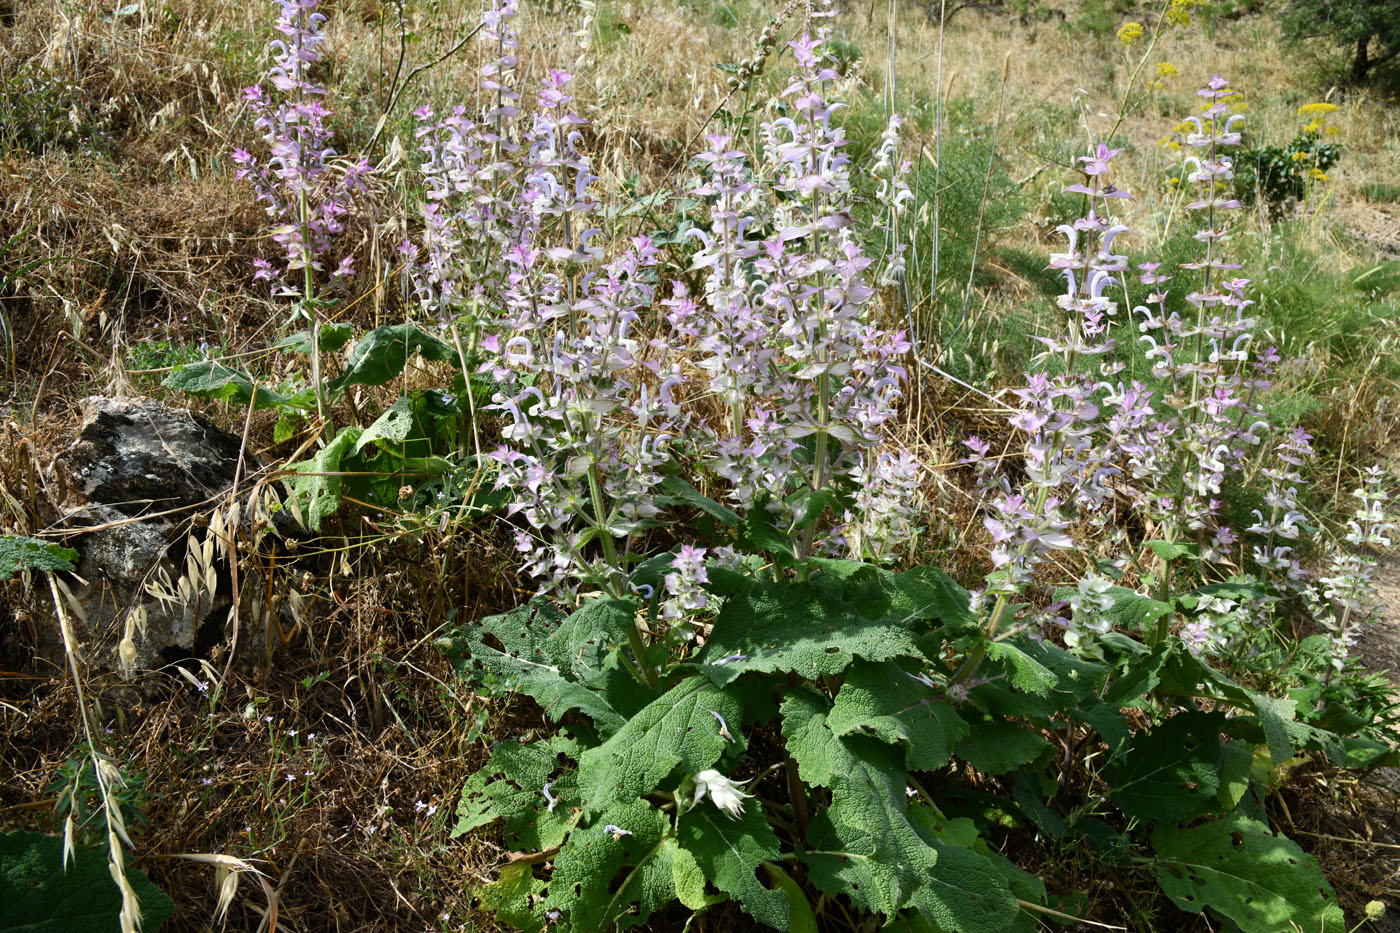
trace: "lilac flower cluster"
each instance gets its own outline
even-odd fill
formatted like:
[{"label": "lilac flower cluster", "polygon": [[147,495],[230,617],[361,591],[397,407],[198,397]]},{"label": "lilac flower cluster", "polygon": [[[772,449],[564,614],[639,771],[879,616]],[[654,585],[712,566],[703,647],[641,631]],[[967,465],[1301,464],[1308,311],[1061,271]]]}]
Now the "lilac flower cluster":
[{"label": "lilac flower cluster", "polygon": [[[788,522],[795,518],[786,498],[793,493],[815,494],[834,486],[866,490],[826,544],[845,543],[853,557],[882,557],[913,514],[919,467],[912,456],[875,452],[896,412],[906,374],[898,359],[910,348],[902,333],[889,333],[870,322],[867,306],[875,292],[872,264],[853,233],[851,168],[843,130],[831,121],[841,104],[827,100],[828,85],[838,76],[824,61],[824,36],[790,42],[799,70],[782,94],[787,112],[761,126],[761,162],[751,169],[726,136],[709,137],[710,148],[698,157],[708,175],[695,192],[710,201],[710,227],[690,231],[701,243],[692,267],[709,270],[699,301],[677,287],[668,303],[672,325],[695,335],[696,364],[706,374],[709,392],[724,402],[728,416],[704,458],[729,485],[728,500],[743,508],[766,507]],[[912,197],[904,179],[908,165],[898,159],[899,118],[889,121],[871,170],[892,217],[905,210]],[[896,247],[875,278],[890,282],[903,257]],[[803,532],[802,553],[812,553],[818,534],[814,524]]]},{"label": "lilac flower cluster", "polygon": [[[664,467],[677,458],[696,460],[722,482],[726,499],[744,509],[766,506],[793,522],[792,493],[848,490],[850,507],[829,514],[840,533],[808,531],[804,554],[840,541],[862,556],[887,556],[910,530],[920,468],[912,455],[878,450],[902,393],[905,341],[868,321],[873,263],[852,234],[852,173],[825,89],[837,75],[824,64],[821,38],[791,43],[801,70],[784,93],[788,113],[762,127],[763,158],[757,167],[719,135],[697,159],[706,176],[693,189],[709,206],[709,227],[694,230],[693,269],[706,271],[703,295],[657,280],[658,250],[648,236],[634,237],[610,260],[596,225],[590,161],[580,152],[582,120],[569,110],[568,73],[547,71],[532,108],[521,107],[515,72],[514,0],[504,0],[487,15],[486,39],[497,49],[482,78],[495,100],[477,119],[459,107],[442,120],[419,110],[426,196],[423,240],[407,247],[419,307],[449,327],[467,326],[469,344],[501,387],[489,407],[502,421],[498,484],[512,488],[518,551],[543,590],[569,593],[585,583],[624,596],[638,534],[660,522],[657,491]],[[666,580],[662,617],[671,621],[704,608],[705,551],[682,545]],[[884,135],[873,172],[893,212],[903,211],[911,199],[898,152],[898,119]],[[703,409],[689,403],[701,395],[719,399],[726,413],[717,431],[700,430]],[[886,268],[902,255],[892,249]]]},{"label": "lilac flower cluster", "polygon": [[1379,605],[1379,596],[1375,583],[1376,561],[1362,549],[1391,547],[1396,529],[1387,508],[1390,497],[1383,487],[1384,475],[1378,466],[1366,470],[1363,485],[1352,492],[1359,503],[1352,519],[1348,521],[1345,542],[1357,550],[1350,552],[1334,547],[1331,552],[1327,574],[1303,592],[1314,617],[1329,636],[1331,661],[1335,670],[1341,670],[1364,625]]},{"label": "lilac flower cluster", "polygon": [[272,92],[257,84],[245,89],[244,97],[267,146],[267,156],[261,159],[240,147],[231,156],[239,168],[236,176],[250,181],[276,224],[271,235],[284,254],[279,266],[258,258],[255,279],[268,281],[277,295],[302,298],[295,311],[296,316],[311,316],[304,303],[314,298],[315,274],[324,273],[331,263],[330,281],[337,285],[355,274],[353,254],[345,254],[336,261],[333,255],[334,240],[343,233],[353,197],[364,188],[373,166],[363,158],[341,171],[333,170],[337,152],[331,147],[330,112],[322,102],[326,92],[312,82],[308,73],[321,56],[326,18],[316,10],[320,0],[276,0],[280,11],[276,29],[283,36],[271,43],[275,61],[269,73]]},{"label": "lilac flower cluster", "polygon": [[[1107,182],[1110,161],[1121,152],[1101,144],[1080,161],[1085,180],[1065,190],[1085,196],[1086,215],[1060,228],[1068,248],[1051,256],[1050,266],[1063,272],[1068,286],[1057,302],[1066,315],[1064,334],[1041,339],[1056,367],[1028,374],[1025,386],[1015,392],[1021,406],[1009,422],[1023,434],[1026,480],[1014,488],[990,461],[988,444],[975,436],[965,442],[988,500],[984,523],[991,537],[992,573],[987,593],[997,596],[989,626],[995,632],[1012,598],[1054,552],[1076,550],[1076,530],[1106,528],[1115,510],[1128,503],[1167,544],[1189,543],[1204,561],[1253,574],[1285,591],[1299,591],[1308,579],[1294,549],[1306,526],[1298,500],[1299,468],[1312,456],[1311,439],[1301,428],[1279,434],[1266,422],[1260,403],[1280,358],[1275,349],[1254,350],[1249,281],[1234,274],[1241,267],[1221,255],[1230,234],[1224,214],[1240,205],[1226,193],[1234,166],[1224,151],[1240,143],[1228,82],[1216,75],[1202,91],[1203,113],[1187,118],[1188,178],[1201,192],[1187,207],[1201,216],[1202,259],[1179,267],[1200,284],[1183,297],[1195,313],[1188,321],[1169,309],[1168,275],[1158,263],[1140,263],[1136,280],[1150,290],[1123,326],[1134,326],[1151,368],[1151,382],[1120,380],[1123,364],[1109,360],[1118,305],[1113,296],[1127,294],[1128,261],[1115,244],[1131,230],[1109,218],[1110,206],[1128,195]],[[1217,651],[1237,643],[1269,610],[1271,599],[1249,602],[1220,598],[1199,605],[1180,635],[1193,651]],[[1065,639],[1077,650],[1090,654],[1113,598],[1101,578],[1092,573],[1079,582]],[[1259,475],[1270,485],[1248,529],[1248,557],[1240,533],[1220,522],[1225,487]],[[1171,566],[1158,567],[1159,586],[1169,587]]]}]

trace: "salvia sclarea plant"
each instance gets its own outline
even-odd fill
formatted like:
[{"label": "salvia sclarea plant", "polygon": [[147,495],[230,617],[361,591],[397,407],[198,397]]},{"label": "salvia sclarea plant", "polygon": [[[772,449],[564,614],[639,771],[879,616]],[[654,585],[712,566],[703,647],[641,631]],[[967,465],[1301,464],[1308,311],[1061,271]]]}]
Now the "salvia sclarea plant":
[{"label": "salvia sclarea plant", "polygon": [[[908,532],[919,478],[915,457],[879,447],[902,390],[904,338],[875,326],[866,311],[875,289],[869,258],[851,229],[852,184],[844,137],[822,92],[836,74],[818,60],[820,41],[805,38],[792,46],[803,71],[785,93],[789,113],[764,126],[760,165],[716,135],[696,160],[704,173],[691,192],[708,203],[709,223],[689,230],[698,243],[691,270],[705,272],[703,293],[692,296],[684,284],[659,280],[660,250],[648,236],[635,236],[615,258],[606,259],[590,185],[596,180],[579,148],[581,119],[568,109],[570,74],[549,70],[531,109],[518,105],[510,2],[488,13],[486,39],[499,50],[482,75],[493,104],[477,118],[458,107],[445,117],[419,110],[427,199],[421,245],[412,245],[414,293],[444,329],[470,328],[461,341],[500,388],[487,408],[502,419],[497,485],[512,490],[519,549],[542,590],[560,593],[587,584],[620,598],[637,586],[659,598],[655,586],[628,581],[639,534],[657,526],[663,507],[687,499],[726,519],[740,511],[786,535],[801,525],[792,560],[839,549],[877,558]],[[898,210],[910,199],[897,156],[898,119],[890,123],[873,169]],[[679,462],[712,478],[720,502],[700,495],[676,473]],[[688,575],[664,576],[665,615],[671,619]],[[704,418],[689,400],[702,395],[722,409],[722,416]],[[837,516],[836,527],[817,528],[823,515]]]},{"label": "salvia sclarea plant", "polygon": [[[906,340],[881,326],[878,290],[898,278],[902,253],[871,254],[856,220],[854,187],[823,30],[790,43],[797,71],[758,129],[753,153],[718,135],[694,161],[702,221],[683,242],[691,270],[671,282],[659,238],[642,235],[611,243],[566,72],[544,71],[532,96],[520,84],[513,0],[501,0],[484,17],[486,106],[416,113],[425,193],[421,236],[401,249],[419,319],[364,334],[325,393],[391,382],[414,353],[459,369],[452,386],[407,391],[370,426],[346,425],[312,458],[295,487],[313,524],[334,511],[348,463],[445,493],[460,465],[425,443],[450,416],[471,421],[473,473],[492,471],[524,565],[543,595],[513,611],[455,628],[440,643],[474,687],[530,697],[556,726],[552,734],[502,739],[462,791],[457,834],[497,825],[513,855],[479,899],[503,921],[523,929],[603,930],[706,910],[784,930],[873,922],[892,930],[1026,931],[1084,909],[1003,855],[1055,847],[1139,892],[1154,881],[1165,898],[1157,911],[1207,912],[1246,931],[1343,928],[1343,916],[1315,861],[1270,828],[1263,802],[1295,754],[1318,754],[1345,768],[1395,762],[1376,685],[1355,676],[1297,677],[1283,700],[1221,672],[1216,658],[1284,596],[1299,595],[1325,617],[1322,656],[1336,658],[1372,606],[1365,560],[1339,556],[1326,577],[1307,579],[1294,543],[1306,530],[1296,493],[1309,439],[1259,414],[1277,353],[1253,353],[1247,287],[1224,254],[1230,89],[1213,81],[1193,137],[1203,260],[1177,275],[1192,282],[1190,320],[1167,313],[1167,270],[1128,263],[1109,146],[1082,160],[1085,212],[1051,263],[1066,272],[1066,326],[1018,393],[1026,482],[1003,479],[978,440],[968,443],[986,495],[993,573],[976,596],[933,567],[896,572],[883,564],[916,529],[922,465],[894,441]],[[893,117],[868,167],[891,231],[911,199]],[[1023,607],[1056,558],[1106,557],[1044,612]],[[1270,486],[1252,526],[1233,531],[1223,520],[1222,491],[1262,477]],[[1088,540],[1126,541],[1114,521],[1131,506],[1157,535],[1136,558],[1090,551]],[[1151,382],[1125,382],[1111,346],[1123,330],[1150,341]],[[1367,486],[1352,537],[1370,547],[1390,535],[1379,480]],[[198,391],[261,404],[264,389],[246,375],[203,370]],[[1153,576],[1141,592],[1119,585],[1132,568]],[[1122,297],[1135,279],[1150,291],[1137,304]],[[298,257],[320,241],[303,225]]]},{"label": "salvia sclarea plant", "polygon": [[[1233,163],[1227,152],[1241,143],[1227,82],[1217,76],[1201,91],[1202,113],[1187,118],[1189,155],[1182,175],[1200,191],[1187,207],[1202,219],[1195,237],[1204,255],[1170,275],[1159,263],[1143,262],[1132,269],[1119,247],[1132,230],[1114,219],[1112,206],[1129,195],[1106,181],[1110,161],[1121,152],[1101,144],[1080,162],[1086,179],[1066,190],[1084,196],[1085,216],[1060,228],[1068,249],[1051,257],[1050,267],[1062,270],[1068,287],[1057,303],[1068,314],[1063,336],[1042,339],[1055,363],[1029,375],[1011,424],[1025,435],[1026,481],[1013,489],[987,461],[988,444],[976,436],[965,442],[987,498],[986,527],[991,536],[993,567],[984,597],[992,601],[988,629],[994,633],[1038,566],[1058,551],[1084,552],[1074,529],[1113,530],[1127,507],[1154,532],[1137,558],[1109,555],[1110,572],[1120,575],[1128,563],[1146,564],[1147,595],[1124,589],[1098,569],[1086,573],[1062,601],[1070,613],[1061,621],[1067,646],[1083,656],[1097,657],[1096,637],[1112,631],[1116,598],[1144,599],[1156,620],[1151,642],[1164,640],[1175,617],[1183,620],[1176,634],[1191,651],[1229,657],[1275,620],[1281,600],[1302,595],[1329,636],[1328,654],[1340,670],[1361,616],[1351,571],[1367,567],[1364,557],[1334,557],[1333,577],[1312,581],[1299,550],[1318,530],[1304,515],[1299,500],[1300,469],[1313,455],[1310,436],[1300,428],[1269,425],[1261,404],[1281,357],[1275,347],[1257,348],[1247,281],[1225,251],[1232,234],[1226,216],[1241,204],[1230,195]],[[1122,380],[1123,363],[1114,356],[1114,321],[1134,279],[1148,290],[1115,330],[1144,345],[1151,380]],[[1387,543],[1379,480],[1372,480],[1348,541],[1366,546]],[[1222,520],[1226,489],[1250,487],[1259,478],[1267,482],[1247,528],[1233,528]],[[1184,297],[1193,316],[1168,311],[1168,282],[1190,276],[1195,287]],[[1206,575],[1222,582],[1182,595],[1173,586]]]},{"label": "salvia sclarea plant", "polygon": [[[1220,253],[1231,130],[1223,81],[1208,87],[1196,166],[1205,223],[1191,322],[1166,314],[1161,266],[1137,269],[1150,294],[1122,321],[1117,306],[1130,270],[1109,173],[1116,151],[1102,145],[1083,160],[1086,211],[1051,264],[1066,271],[1066,333],[1047,340],[1046,366],[1028,377],[1013,425],[1027,437],[1024,484],[1002,479],[979,440],[968,443],[986,491],[994,573],[975,596],[932,567],[895,573],[879,563],[910,530],[922,466],[890,440],[903,379],[904,338],[878,326],[876,290],[898,274],[899,253],[873,261],[854,227],[850,174],[820,34],[790,43],[798,68],[749,155],[720,135],[695,159],[708,222],[690,233],[702,288],[660,281],[657,244],[639,235],[614,256],[590,224],[589,163],[570,142],[564,75],[548,74],[534,112],[424,125],[425,152],[513,153],[522,186],[458,201],[469,214],[491,199],[489,220],[441,223],[450,193],[428,209],[425,254],[445,236],[490,238],[502,259],[464,274],[450,250],[430,260],[419,292],[448,328],[470,325],[468,341],[500,388],[490,402],[503,427],[495,460],[526,567],[546,592],[573,598],[572,614],[548,597],[453,631],[441,643],[470,682],[532,697],[559,728],[549,738],[505,738],[463,789],[457,835],[498,824],[512,855],[480,902],[519,929],[627,929],[666,912],[739,911],[781,931],[873,916],[889,930],[1029,931],[1072,906],[1002,855],[1009,841],[1076,848],[1100,870],[1153,879],[1176,909],[1224,917],[1244,930],[1343,929],[1343,916],[1314,860],[1269,827],[1262,803],[1285,762],[1304,750],[1359,768],[1395,760],[1383,726],[1335,715],[1377,685],[1311,677],[1282,701],[1230,678],[1211,663],[1242,619],[1307,581],[1288,544],[1299,531],[1296,484],[1308,438],[1266,425],[1259,406],[1276,353],[1250,354],[1247,288]],[[1126,506],[1150,517],[1158,536],[1144,551],[1158,560],[1146,593],[1116,585],[1126,559],[1062,592],[1062,634],[1020,604],[1053,555],[1086,553],[1084,530],[1110,531]],[[1238,535],[1220,522],[1222,488],[1267,476],[1269,513]],[[1115,321],[1152,343],[1153,383],[1122,383],[1112,355]],[[870,168],[893,215],[909,202],[893,119]],[[687,508],[686,541],[666,553],[651,553],[662,520]],[[1338,572],[1318,598],[1342,605],[1353,591]],[[1213,566],[1239,572],[1226,582],[1197,585]],[[511,145],[471,141],[484,131]]]}]

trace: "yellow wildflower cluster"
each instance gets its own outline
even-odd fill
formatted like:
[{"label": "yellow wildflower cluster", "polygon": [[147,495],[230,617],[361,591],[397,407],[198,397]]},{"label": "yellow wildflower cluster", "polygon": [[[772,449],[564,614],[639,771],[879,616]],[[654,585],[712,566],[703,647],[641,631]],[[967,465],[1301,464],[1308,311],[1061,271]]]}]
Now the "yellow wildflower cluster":
[{"label": "yellow wildflower cluster", "polygon": [[1129,22],[1119,27],[1116,34],[1119,40],[1125,45],[1130,45],[1137,40],[1143,37],[1145,30],[1141,24],[1136,22]]},{"label": "yellow wildflower cluster", "polygon": [[1304,132],[1308,134],[1335,136],[1340,132],[1337,127],[1329,125],[1327,121],[1327,116],[1337,111],[1339,107],[1335,104],[1326,102],[1316,102],[1303,105],[1298,110],[1299,116],[1312,117],[1304,127]]},{"label": "yellow wildflower cluster", "polygon": [[1165,62],[1158,62],[1156,66],[1156,78],[1148,84],[1160,91],[1164,88],[1167,80],[1175,76],[1179,73],[1177,68],[1170,63]]},{"label": "yellow wildflower cluster", "polygon": [[1165,15],[1167,24],[1185,27],[1191,23],[1191,9],[1201,4],[1202,0],[1171,0]]},{"label": "yellow wildflower cluster", "polygon": [[1315,182],[1325,182],[1327,179],[1327,174],[1320,169],[1314,167],[1308,170],[1309,177]]}]

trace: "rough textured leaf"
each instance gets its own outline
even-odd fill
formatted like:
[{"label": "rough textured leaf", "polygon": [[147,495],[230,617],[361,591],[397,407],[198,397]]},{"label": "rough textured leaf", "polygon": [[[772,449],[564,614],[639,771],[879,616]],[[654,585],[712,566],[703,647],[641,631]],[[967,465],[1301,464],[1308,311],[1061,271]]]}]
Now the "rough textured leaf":
[{"label": "rough textured leaf", "polygon": [[[73,859],[64,870],[62,838],[27,832],[0,833],[0,931],[24,931],[28,933],[69,933],[75,931],[102,933],[120,930],[121,893],[112,878],[106,853],[78,846]],[[155,933],[174,912],[172,901],[128,862],[126,874],[140,901],[141,923],[143,933]]]},{"label": "rough textured leaf", "polygon": [[[579,805],[576,775],[571,772],[557,777],[577,754],[577,746],[563,735],[550,740],[524,744],[509,740],[498,745],[487,764],[466,781],[458,807],[458,822],[451,835],[456,837],[502,819],[504,843],[515,852],[536,852],[561,844],[571,826],[573,809]],[[550,784],[547,797],[545,784]],[[551,807],[550,797],[556,801]]]},{"label": "rough textured leaf", "polygon": [[709,679],[722,686],[747,671],[796,673],[809,679],[843,672],[857,656],[875,662],[902,656],[918,658],[922,655],[910,623],[916,619],[929,619],[945,609],[943,595],[920,585],[921,579],[889,574],[864,564],[824,562],[824,567],[854,568],[848,577],[830,573],[811,581],[783,581],[759,584],[728,597],[705,646],[695,660]]},{"label": "rough textured leaf", "polygon": [[482,907],[494,913],[498,919],[525,933],[537,933],[544,928],[542,897],[547,885],[533,876],[532,867],[529,863],[514,863],[504,866],[497,881],[481,888],[479,894]]},{"label": "rough textured leaf", "polygon": [[698,676],[682,681],[632,717],[601,746],[585,751],[580,758],[580,784],[584,805],[589,812],[603,811],[618,801],[625,801],[656,790],[678,764],[689,775],[714,765],[731,741],[720,734],[722,717],[725,725],[741,723],[743,712],[737,700]]},{"label": "rough textured leaf", "polygon": [[[584,827],[574,830],[557,855],[543,910],[560,910],[569,920],[568,926],[577,931],[602,931],[612,928],[625,929],[642,923],[657,910],[682,896],[692,901],[702,896],[704,878],[693,860],[669,834],[669,817],[643,800],[634,799],[629,802],[615,804]],[[610,826],[625,831],[622,835],[609,830]]]},{"label": "rough textured leaf", "polygon": [[707,878],[717,889],[734,898],[744,910],[758,920],[778,930],[789,930],[791,914],[788,895],[781,891],[767,889],[758,881],[757,870],[766,862],[777,862],[780,857],[779,842],[764,817],[762,808],[752,801],[739,819],[732,819],[703,799],[699,804],[681,816],[678,823],[677,836],[683,846],[692,854]]},{"label": "rough textured leaf", "polygon": [[1273,834],[1267,826],[1236,813],[1226,818],[1184,829],[1174,822],[1162,823],[1151,836],[1157,855],[1156,873],[1161,887],[1181,909],[1198,912],[1207,907],[1232,919],[1246,933],[1268,933],[1296,929],[1329,933],[1346,929],[1344,916],[1332,890],[1313,858],[1286,837]]},{"label": "rough textured leaf", "polygon": [[489,674],[504,686],[532,697],[555,722],[572,709],[590,716],[601,733],[610,734],[620,728],[633,710],[617,703],[646,691],[640,684],[623,685],[614,690],[604,689],[614,682],[611,673],[619,673],[613,646],[626,638],[625,626],[632,624],[634,606],[626,601],[594,600],[566,619],[555,606],[544,600],[537,600],[501,615],[493,616],[455,632],[449,655],[460,672],[478,683]]},{"label": "rough textured leaf", "polygon": [[[319,333],[319,347],[322,352],[334,352],[347,344],[353,335],[353,326],[345,322],[329,322],[321,325]],[[310,330],[302,330],[289,335],[276,342],[273,347],[306,355],[311,353],[313,344]]]},{"label": "rough textured leaf", "polygon": [[1192,819],[1218,808],[1217,795],[1220,789],[1220,773],[1228,765],[1220,735],[1226,724],[1224,713],[1187,712],[1178,714],[1148,732],[1138,734],[1126,752],[1109,763],[1103,774],[1114,801],[1127,815],[1143,820]]},{"label": "rough textured leaf", "polygon": [[1054,672],[1017,646],[1009,642],[993,642],[988,649],[988,658],[1001,664],[1006,671],[1010,682],[1018,691],[1047,697],[1058,684],[1059,679]]},{"label": "rough textured leaf", "polygon": [[866,736],[837,737],[826,722],[830,711],[825,698],[809,690],[790,692],[783,702],[783,732],[804,781],[831,787],[832,803],[813,821],[812,848],[818,851],[803,854],[815,882],[830,893],[848,895],[858,905],[887,914],[907,906],[915,906],[940,925],[969,933],[1001,933],[1019,912],[1006,880],[988,862],[985,857],[936,836],[910,819],[903,757],[897,750]]},{"label": "rough textured leaf", "polygon": [[319,531],[323,522],[339,508],[344,477],[338,475],[342,470],[342,460],[354,447],[362,432],[359,427],[348,426],[342,428],[336,436],[310,460],[289,464],[288,469],[299,475],[287,476],[286,482],[308,527]]},{"label": "rough textured leaf", "polygon": [[293,400],[291,396],[255,383],[250,375],[215,361],[201,361],[176,367],[162,382],[162,386],[203,398],[231,400],[235,405],[246,406],[256,390],[256,400],[253,407],[257,410],[289,406]]},{"label": "rough textured leaf", "polygon": [[954,745],[968,733],[968,726],[941,694],[893,662],[875,663],[858,661],[852,667],[836,698],[827,721],[829,728],[839,736],[863,730],[885,741],[904,745],[907,765],[914,770],[935,770],[946,764]]},{"label": "rough textured leaf", "polygon": [[915,893],[911,903],[943,929],[973,932],[1006,933],[1020,914],[1019,908],[1004,877],[996,870],[990,858],[959,845],[949,844],[934,840],[932,845],[938,856],[924,883]]},{"label": "rough textured leaf", "polygon": [[677,476],[669,476],[662,480],[661,489],[673,500],[699,509],[725,525],[738,525],[742,518],[732,510],[699,492],[689,483]]},{"label": "rough textured leaf", "polygon": [[27,537],[11,536],[0,536],[0,582],[11,579],[25,567],[50,572],[71,571],[80,557],[77,551],[52,542]]},{"label": "rough textured leaf", "polygon": [[1050,744],[1036,731],[1001,719],[989,718],[983,721],[971,723],[965,737],[956,747],[956,754],[982,774],[993,776],[1002,774],[1021,768],[1038,758]]},{"label": "rough textured leaf", "polygon": [[452,346],[411,324],[380,326],[365,335],[356,345],[351,353],[341,376],[328,382],[326,387],[333,393],[339,393],[353,386],[375,386],[384,385],[402,373],[411,354],[417,351],[425,360],[440,362],[457,362],[457,354]]},{"label": "rough textured leaf", "polygon": [[398,399],[387,409],[363,432],[354,446],[353,452],[359,454],[368,444],[384,441],[391,443],[401,443],[408,438],[413,427],[413,400],[405,396]]}]

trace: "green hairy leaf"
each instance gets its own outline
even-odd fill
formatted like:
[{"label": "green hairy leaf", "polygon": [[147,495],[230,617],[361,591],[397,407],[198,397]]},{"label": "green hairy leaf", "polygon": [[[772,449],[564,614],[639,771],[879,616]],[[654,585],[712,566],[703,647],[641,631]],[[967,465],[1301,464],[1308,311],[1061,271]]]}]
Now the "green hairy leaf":
[{"label": "green hairy leaf", "polygon": [[669,818],[647,802],[635,799],[614,805],[582,827],[573,831],[557,856],[542,911],[557,910],[570,921],[567,927],[577,931],[600,931],[612,928],[626,929],[643,923],[657,910],[677,899],[696,910],[709,902],[704,894],[705,877],[695,860],[669,832]]},{"label": "green hairy leaf", "polygon": [[[27,831],[0,834],[0,930],[30,933],[67,933],[79,930],[100,933],[120,931],[121,893],[111,875],[106,853],[78,846],[65,870],[63,862],[63,839]],[[147,933],[155,933],[175,912],[171,900],[138,871],[128,865],[125,873],[140,902],[141,929]]]},{"label": "green hairy leaf", "polygon": [[1229,764],[1220,735],[1226,724],[1225,713],[1181,712],[1150,731],[1136,735],[1129,749],[1105,768],[1104,776],[1110,787],[1113,801],[1128,815],[1143,820],[1190,819],[1216,810],[1222,772]]},{"label": "green hairy leaf", "polygon": [[735,898],[743,909],[759,921],[779,930],[789,930],[793,916],[791,895],[781,890],[770,890],[761,884],[756,873],[760,866],[781,860],[779,842],[764,817],[762,807],[750,805],[738,819],[731,818],[704,800],[679,818],[677,833],[679,841],[693,856],[706,878],[722,892]]},{"label": "green hairy leaf", "polygon": [[814,851],[802,855],[817,885],[832,894],[845,894],[861,907],[887,914],[912,905],[942,927],[978,933],[1007,930],[1019,911],[1006,879],[981,855],[939,836],[911,820],[902,753],[866,736],[838,737],[829,726],[830,707],[821,695],[805,689],[791,692],[782,703],[783,735],[804,781],[831,788],[833,802],[813,820],[810,840]]},{"label": "green hairy leaf", "polygon": [[418,352],[427,361],[456,363],[458,359],[455,349],[449,344],[411,324],[399,324],[379,327],[365,335],[356,345],[346,362],[342,375],[327,382],[330,393],[337,394],[353,386],[377,386],[386,384],[402,373],[411,355]]},{"label": "green hairy leaf", "polygon": [[363,432],[360,428],[349,426],[341,428],[337,435],[310,459],[287,465],[296,475],[287,477],[286,482],[291,491],[294,504],[300,511],[307,526],[319,532],[325,519],[334,514],[339,508],[344,480],[342,473],[342,461],[352,450]]},{"label": "green hairy leaf", "polygon": [[292,403],[292,396],[257,384],[249,374],[215,361],[203,361],[177,366],[162,382],[163,386],[203,398],[228,401],[239,406],[246,406],[257,395],[252,407],[256,410],[286,407]]},{"label": "green hairy leaf", "polygon": [[668,495],[658,498],[658,504],[683,504],[695,507],[725,525],[738,525],[742,518],[735,512],[712,499],[698,492],[691,484],[677,476],[668,476],[661,481],[660,488]]},{"label": "green hairy leaf", "polygon": [[856,562],[820,561],[821,575],[808,582],[760,583],[727,598],[710,636],[695,660],[707,677],[720,686],[747,672],[790,672],[808,678],[840,674],[858,657],[871,661],[922,657],[914,626],[924,620],[963,617],[969,612],[956,586],[935,572],[893,574]]},{"label": "green hairy leaf", "polygon": [[501,742],[487,764],[466,781],[458,808],[458,822],[451,835],[457,837],[502,818],[504,840],[511,850],[525,852],[539,851],[561,844],[570,826],[573,810],[578,805],[577,778],[572,772],[560,776],[577,754],[577,745],[562,736],[524,745],[513,741]]},{"label": "green hairy leaf", "polygon": [[1267,826],[1236,813],[1228,817],[1188,828],[1173,822],[1162,823],[1151,835],[1157,855],[1156,874],[1161,887],[1181,909],[1198,913],[1206,907],[1231,919],[1246,933],[1267,933],[1295,929],[1331,933],[1346,930],[1345,919],[1332,890],[1314,860],[1289,839],[1273,834]]},{"label": "green hairy leaf", "polygon": [[[599,730],[608,735],[620,729],[646,692],[639,684],[625,682],[628,675],[619,672],[616,647],[626,639],[626,627],[633,624],[634,606],[626,601],[594,600],[567,618],[548,601],[538,600],[458,631],[453,637],[455,646],[449,653],[460,670],[478,681],[489,675],[514,690],[532,697],[555,722],[573,709],[590,717]],[[602,689],[611,683],[623,684],[616,690]]]},{"label": "green hairy leaf", "polygon": [[23,569],[28,568],[51,572],[72,571],[80,557],[77,551],[52,542],[32,538],[0,535],[0,582],[11,579]]},{"label": "green hairy leaf", "polygon": [[834,734],[841,736],[862,730],[887,742],[903,744],[908,767],[918,770],[935,770],[946,764],[954,745],[968,734],[968,726],[938,691],[922,682],[894,662],[875,663],[857,661],[851,668],[826,722]]},{"label": "green hairy leaf", "polygon": [[736,698],[699,677],[685,679],[634,716],[603,744],[580,755],[580,786],[585,810],[598,813],[618,801],[625,801],[655,790],[677,765],[688,775],[712,766],[733,740],[721,735],[721,727],[742,721],[742,710]]}]

